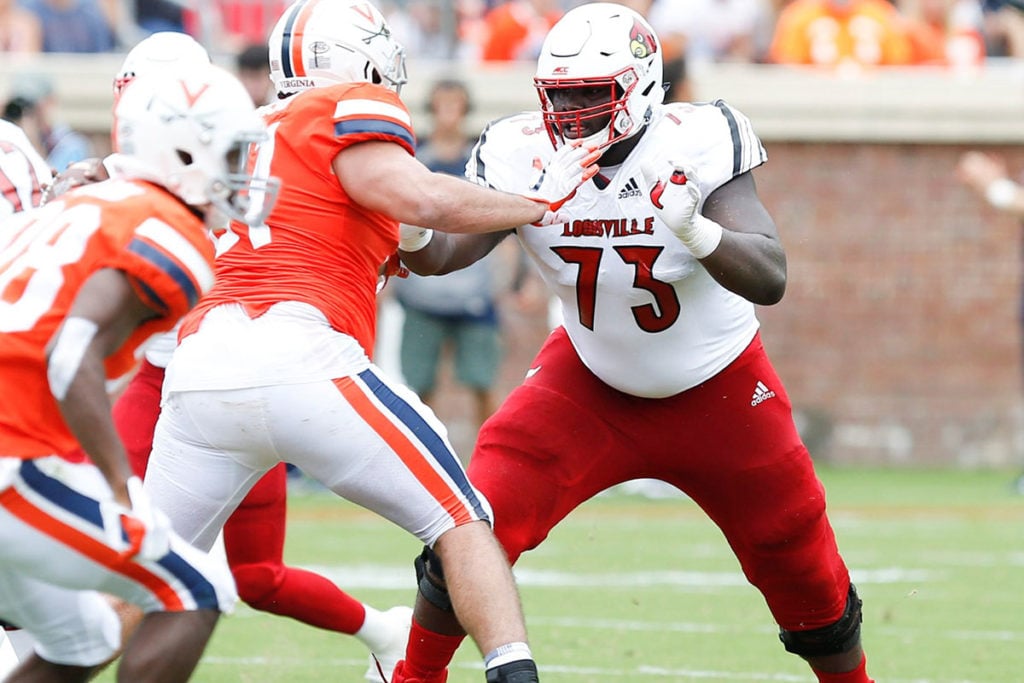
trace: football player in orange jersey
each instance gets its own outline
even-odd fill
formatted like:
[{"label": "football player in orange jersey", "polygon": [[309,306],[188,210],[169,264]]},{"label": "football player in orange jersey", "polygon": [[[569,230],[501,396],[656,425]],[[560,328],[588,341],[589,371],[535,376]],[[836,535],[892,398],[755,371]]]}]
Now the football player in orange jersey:
[{"label": "football player in orange jersey", "polygon": [[[603,146],[599,172],[564,205],[565,223],[550,227],[522,226],[514,233],[560,305],[563,323],[552,331],[522,383],[483,426],[469,464],[470,479],[493,503],[496,535],[512,561],[541,544],[557,524],[580,505],[606,489],[633,479],[656,478],[687,494],[722,530],[749,581],[763,594],[786,650],[806,659],[819,683],[870,683],[861,642],[861,605],[826,513],[825,492],[794,423],[789,398],[762,345],[755,305],[773,305],[782,299],[786,283],[786,257],[774,221],[757,194],[752,172],[768,159],[748,117],[724,102],[663,104],[662,46],[640,14],[620,4],[596,2],[574,7],[549,32],[538,59],[534,82],[542,107],[493,121],[483,132],[466,167],[469,179],[511,192],[522,186],[523,171],[575,141],[592,140]],[[396,666],[392,683],[440,683],[459,641],[449,613],[423,613],[431,632],[413,625],[406,658]],[[400,254],[410,270],[435,275],[465,266],[492,248],[504,235],[437,235]],[[434,602],[426,592],[417,603]]]},{"label": "football player in orange jersey", "polygon": [[251,227],[237,223],[218,241],[217,284],[185,321],[164,381],[164,400],[144,486],[171,517],[176,530],[200,548],[209,548],[227,517],[256,480],[281,461],[291,462],[336,493],[397,523],[445,559],[453,609],[484,655],[488,679],[505,681],[522,669],[525,683],[537,678],[512,573],[490,529],[489,503],[470,485],[438,419],[410,390],[387,377],[372,363],[379,267],[398,249],[398,221],[415,225],[442,223],[452,231],[485,231],[553,220],[558,207],[593,170],[593,153],[584,146],[566,146],[521,194],[498,192],[430,171],[415,159],[411,116],[397,94],[405,80],[404,55],[379,11],[370,3],[348,0],[300,0],[287,9],[270,35],[271,74],[280,100],[262,110],[272,138],[256,150],[252,164],[282,178],[282,195],[265,225]]},{"label": "football player in orange jersey", "polygon": [[250,199],[256,195],[263,210],[273,206],[278,187],[271,178],[254,176],[244,169],[245,150],[267,134],[240,82],[226,71],[210,66],[182,78],[139,78],[114,111],[119,153],[106,160],[112,179],[75,190],[40,208],[12,216],[0,228],[0,548],[0,618],[28,630],[36,642],[35,653],[21,664],[8,681],[83,681],[121,649],[120,620],[102,594],[114,595],[141,608],[147,614],[127,646],[117,674],[120,681],[185,681],[194,669],[221,612],[231,610],[237,598],[227,566],[192,547],[171,531],[169,520],[150,501],[129,466],[111,418],[107,386],[133,369],[140,347],[155,334],[169,330],[213,283],[213,250],[206,220],[218,212],[260,224],[264,217]]},{"label": "football player in orange jersey", "polygon": [[[224,549],[240,598],[253,608],[289,617],[320,628],[355,636],[375,654],[387,676],[404,651],[411,609],[403,605],[382,612],[340,589],[334,582],[319,574],[283,563],[287,501],[287,476],[284,462],[272,468],[255,484],[223,527]],[[177,343],[177,329],[159,336],[148,344],[141,365],[113,406],[114,423],[124,443],[134,474],[144,479],[153,439],[153,432],[160,410],[160,399],[166,366]],[[205,49],[189,35],[162,31],[142,40],[128,52],[112,84],[115,98],[138,76],[152,73],[177,72],[211,62]],[[78,176],[61,178],[64,183],[87,182],[104,173],[100,161],[81,165]],[[368,680],[380,681],[376,660],[367,673]]]}]

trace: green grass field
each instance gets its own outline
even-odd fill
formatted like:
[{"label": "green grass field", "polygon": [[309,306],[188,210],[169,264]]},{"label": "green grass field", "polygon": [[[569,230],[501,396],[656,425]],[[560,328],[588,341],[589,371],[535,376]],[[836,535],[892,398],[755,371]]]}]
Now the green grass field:
[{"label": "green grass field", "polygon": [[[760,595],[745,583],[737,564],[716,528],[686,499],[648,500],[633,496],[607,495],[588,503],[559,527],[539,550],[525,556],[516,567],[533,647],[545,683],[710,681],[747,682],[814,682],[814,677],[799,659],[784,652]],[[865,602],[864,639],[871,674],[881,683],[1018,683],[1024,680],[1024,499],[1010,491],[1014,472],[971,472],[924,470],[855,470],[822,468],[833,520],[842,550]],[[329,495],[317,494],[291,497],[287,557],[291,563],[319,569],[360,598],[382,608],[413,600],[411,560],[419,545],[376,517]],[[194,680],[207,682],[362,681],[366,652],[358,641],[242,607],[221,622]],[[453,663],[449,683],[478,683],[484,679],[479,655],[467,640]]]}]

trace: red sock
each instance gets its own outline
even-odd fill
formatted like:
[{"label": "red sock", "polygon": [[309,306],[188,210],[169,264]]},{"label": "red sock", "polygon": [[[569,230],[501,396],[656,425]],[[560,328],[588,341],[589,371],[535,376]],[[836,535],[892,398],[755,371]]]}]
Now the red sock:
[{"label": "red sock", "polygon": [[858,666],[854,670],[841,673],[827,673],[815,670],[813,671],[817,678],[819,683],[876,683],[866,675],[866,656],[864,656]]},{"label": "red sock", "polygon": [[254,601],[246,593],[246,567],[234,569],[240,594],[253,608],[293,618],[316,627],[353,635],[361,628],[365,620],[365,608],[362,603],[342,590],[331,581],[315,573],[285,565],[280,571],[280,577],[273,591],[269,593],[262,592]]},{"label": "red sock", "polygon": [[444,671],[450,662],[465,636],[454,636],[441,634],[428,630],[413,619],[405,657],[405,672],[413,676],[426,677]]}]

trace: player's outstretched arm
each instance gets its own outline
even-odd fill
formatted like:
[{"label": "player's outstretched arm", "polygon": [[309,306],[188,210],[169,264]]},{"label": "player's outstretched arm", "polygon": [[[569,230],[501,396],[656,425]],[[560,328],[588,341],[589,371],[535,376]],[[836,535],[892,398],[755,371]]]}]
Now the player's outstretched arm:
[{"label": "player's outstretched arm", "polygon": [[786,286],[786,257],[774,222],[758,196],[752,174],[747,171],[711,192],[700,211],[701,192],[695,179],[699,171],[684,165],[666,164],[662,167],[645,166],[644,171],[650,200],[659,216],[720,285],[756,304],[771,305],[781,300]]},{"label": "player's outstretched arm", "polygon": [[596,172],[594,155],[584,150],[568,149],[549,164],[544,175],[528,195],[511,194],[482,187],[450,175],[432,172],[398,145],[389,142],[373,141],[356,144],[341,151],[333,161],[333,169],[350,197],[365,208],[388,215],[402,223],[439,228],[452,233],[484,233],[512,229],[522,225],[544,221],[572,194],[579,185]]}]

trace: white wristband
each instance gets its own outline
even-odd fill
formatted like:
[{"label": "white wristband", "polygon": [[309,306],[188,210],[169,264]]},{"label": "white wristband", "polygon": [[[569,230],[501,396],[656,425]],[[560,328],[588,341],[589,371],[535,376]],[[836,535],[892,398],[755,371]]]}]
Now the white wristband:
[{"label": "white wristband", "polygon": [[1000,178],[987,185],[985,192],[985,199],[994,207],[998,209],[1005,209],[1013,204],[1018,192],[1018,184],[1007,178]]},{"label": "white wristband", "polygon": [[696,213],[691,222],[691,228],[685,238],[680,238],[696,259],[702,259],[708,256],[718,247],[723,235],[723,228],[716,222]]},{"label": "white wristband", "polygon": [[418,251],[426,247],[433,237],[433,230],[428,228],[423,228],[412,226],[408,226],[403,224],[400,228],[399,250],[409,253]]}]

